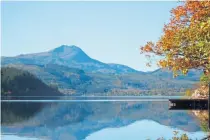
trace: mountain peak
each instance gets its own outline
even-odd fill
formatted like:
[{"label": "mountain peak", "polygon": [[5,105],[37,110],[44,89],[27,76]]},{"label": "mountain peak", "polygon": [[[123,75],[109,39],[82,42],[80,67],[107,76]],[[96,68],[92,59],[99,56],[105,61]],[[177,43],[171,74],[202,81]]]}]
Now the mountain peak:
[{"label": "mountain peak", "polygon": [[74,45],[69,45],[71,46],[67,45],[62,45],[52,50],[52,52],[58,53],[71,52],[75,52],[82,51],[80,48]]},{"label": "mountain peak", "polygon": [[86,55],[84,51],[78,47],[74,45],[62,45],[58,47],[50,51],[50,52],[54,58],[58,58],[66,61],[84,62],[90,61],[91,59],[90,57]]}]

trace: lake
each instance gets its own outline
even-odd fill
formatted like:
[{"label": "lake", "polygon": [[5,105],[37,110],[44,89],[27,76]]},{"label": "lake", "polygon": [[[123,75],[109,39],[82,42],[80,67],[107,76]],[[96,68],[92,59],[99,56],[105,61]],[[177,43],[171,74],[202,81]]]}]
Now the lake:
[{"label": "lake", "polygon": [[180,132],[177,135],[186,134],[192,139],[201,139],[205,137],[206,133],[202,132],[199,121],[188,111],[174,111],[168,110],[169,106],[168,97],[92,97],[66,97],[61,99],[37,98],[30,99],[22,97],[21,99],[13,98],[15,100],[4,100],[1,104],[2,114],[1,112],[2,124],[2,140],[35,140],[39,139],[48,140],[130,140],[147,140],[145,139],[155,140],[159,138],[171,139],[174,135],[174,131]]}]

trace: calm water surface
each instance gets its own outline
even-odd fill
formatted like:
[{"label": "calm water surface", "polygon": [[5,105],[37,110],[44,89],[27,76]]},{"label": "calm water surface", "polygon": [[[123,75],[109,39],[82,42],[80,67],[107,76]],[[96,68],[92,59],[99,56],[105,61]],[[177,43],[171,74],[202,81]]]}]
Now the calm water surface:
[{"label": "calm water surface", "polygon": [[3,101],[1,104],[2,114],[1,112],[2,124],[2,140],[35,140],[39,139],[56,140],[144,140],[148,139],[155,140],[162,137],[169,140],[173,135],[173,131],[179,131],[179,135],[185,133],[192,139],[201,139],[207,135],[201,131],[199,122],[195,117],[186,111],[172,111],[168,110],[168,97],[160,97],[156,98],[152,97],[89,97],[73,97],[63,98],[59,100],[57,99],[47,99],[41,100],[38,98],[29,99],[24,97],[20,99],[15,98],[15,100],[8,99]]}]

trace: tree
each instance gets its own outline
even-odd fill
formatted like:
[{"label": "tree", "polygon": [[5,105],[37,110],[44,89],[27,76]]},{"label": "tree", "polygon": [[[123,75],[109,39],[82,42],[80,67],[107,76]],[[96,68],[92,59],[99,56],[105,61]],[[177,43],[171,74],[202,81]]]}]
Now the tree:
[{"label": "tree", "polygon": [[209,85],[208,84],[210,81],[210,74],[207,75],[203,74],[202,74],[200,78],[200,80],[201,84],[205,85]]},{"label": "tree", "polygon": [[171,10],[171,18],[169,23],[164,26],[163,30],[163,34],[159,40],[159,41],[155,43],[151,42],[147,42],[147,44],[141,47],[141,52],[146,54],[147,56],[151,57],[151,53],[156,55],[161,56],[162,59],[157,64],[162,68],[168,68],[173,71],[176,77],[178,71],[182,71],[183,74],[187,74],[188,70],[193,68],[198,69],[202,69],[205,74],[210,74],[210,1],[186,1],[181,3],[183,4]]}]

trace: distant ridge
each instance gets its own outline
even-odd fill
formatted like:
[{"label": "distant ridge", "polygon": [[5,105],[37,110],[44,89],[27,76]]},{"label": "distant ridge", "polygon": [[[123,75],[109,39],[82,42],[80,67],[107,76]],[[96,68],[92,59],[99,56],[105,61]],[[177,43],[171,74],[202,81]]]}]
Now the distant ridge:
[{"label": "distant ridge", "polygon": [[12,64],[35,64],[33,65],[42,64],[55,64],[62,65],[74,68],[78,68],[88,72],[110,73],[122,74],[123,73],[136,73],[140,72],[136,70],[127,66],[118,64],[107,64],[91,58],[80,48],[74,45],[69,46],[67,45],[62,45],[60,46],[47,52],[36,53],[30,54],[19,55],[14,57],[2,57],[2,63],[3,65]]}]

